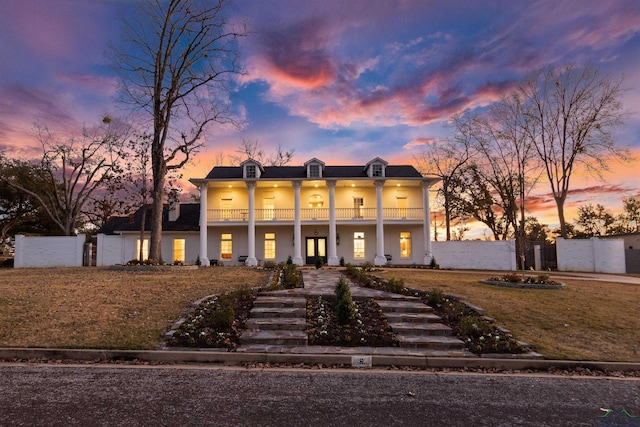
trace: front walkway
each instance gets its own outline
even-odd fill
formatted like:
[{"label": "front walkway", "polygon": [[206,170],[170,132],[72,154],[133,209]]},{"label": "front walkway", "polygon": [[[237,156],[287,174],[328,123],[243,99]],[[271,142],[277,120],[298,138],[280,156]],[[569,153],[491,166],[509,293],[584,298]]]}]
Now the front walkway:
[{"label": "front walkway", "polygon": [[353,299],[374,299],[381,307],[400,342],[400,347],[361,347],[311,346],[306,345],[306,307],[306,298],[328,297],[335,296],[334,287],[342,275],[340,271],[333,269],[302,269],[304,288],[299,288],[261,293],[256,301],[245,331],[242,336],[237,352],[263,353],[372,355],[401,356],[458,357],[469,357],[473,355],[465,350],[462,341],[450,335],[450,329],[439,322],[440,319],[431,312],[431,308],[420,302],[415,298],[349,284]]}]

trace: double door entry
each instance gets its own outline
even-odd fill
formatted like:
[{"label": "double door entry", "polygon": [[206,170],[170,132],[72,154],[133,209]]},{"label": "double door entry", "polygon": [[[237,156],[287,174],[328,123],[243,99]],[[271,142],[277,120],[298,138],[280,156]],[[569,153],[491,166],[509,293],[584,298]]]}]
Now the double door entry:
[{"label": "double door entry", "polygon": [[326,252],[326,245],[327,237],[306,237],[306,257],[305,264],[315,264],[316,261],[316,257],[321,257],[325,265],[327,261]]}]

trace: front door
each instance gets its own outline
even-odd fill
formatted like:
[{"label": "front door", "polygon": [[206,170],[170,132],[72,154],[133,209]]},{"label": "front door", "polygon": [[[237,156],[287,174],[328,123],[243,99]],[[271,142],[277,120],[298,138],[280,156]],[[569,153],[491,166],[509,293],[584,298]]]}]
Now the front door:
[{"label": "front door", "polygon": [[323,262],[325,265],[327,261],[326,254],[326,237],[306,237],[306,264],[315,264],[316,257],[322,257]]}]

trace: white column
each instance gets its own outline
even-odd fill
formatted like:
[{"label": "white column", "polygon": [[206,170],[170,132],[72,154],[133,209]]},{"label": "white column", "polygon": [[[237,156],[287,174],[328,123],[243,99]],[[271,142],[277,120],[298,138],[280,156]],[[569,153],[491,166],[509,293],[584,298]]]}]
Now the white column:
[{"label": "white column", "polygon": [[247,182],[248,191],[249,195],[248,200],[248,256],[245,262],[246,266],[257,266],[257,261],[255,253],[255,208],[254,210],[255,202],[255,182]]},{"label": "white column", "polygon": [[339,265],[339,260],[337,255],[336,224],[335,199],[335,192],[336,180],[327,180],[326,184],[329,189],[329,238],[328,257],[327,264],[330,266],[335,266]]},{"label": "white column", "polygon": [[207,183],[202,183],[198,186],[200,194],[200,212],[199,225],[200,229],[199,242],[200,243],[199,250],[199,257],[200,265],[205,266],[209,266],[210,262],[208,258],[207,247],[208,225],[207,216],[207,193],[208,187]]},{"label": "white column", "polygon": [[385,265],[387,262],[384,251],[384,238],[383,215],[383,209],[382,188],[384,184],[383,180],[375,180],[376,192],[376,244],[377,252],[373,263],[378,266]]},{"label": "white column", "polygon": [[303,182],[297,181],[292,182],[294,190],[294,257],[292,261],[296,265],[300,266],[304,264],[302,257],[301,223],[300,198],[300,191],[302,183]]},{"label": "white column", "polygon": [[425,265],[430,264],[433,257],[432,253],[431,238],[430,213],[429,191],[430,185],[430,181],[426,180],[422,181],[423,195],[423,211],[424,219],[423,223],[424,239],[424,252],[425,254],[423,262]]}]

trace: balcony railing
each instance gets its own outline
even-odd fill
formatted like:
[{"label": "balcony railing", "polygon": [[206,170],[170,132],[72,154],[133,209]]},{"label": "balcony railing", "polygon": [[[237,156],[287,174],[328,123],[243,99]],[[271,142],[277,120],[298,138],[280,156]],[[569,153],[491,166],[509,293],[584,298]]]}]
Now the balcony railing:
[{"label": "balcony railing", "polygon": [[[248,220],[248,209],[207,209],[207,222],[221,222],[226,221],[235,222]],[[377,212],[376,208],[335,208],[335,217],[337,221],[360,220],[376,220]],[[383,220],[423,220],[423,208],[383,208]],[[295,216],[295,209],[277,209],[255,209],[254,213],[256,221],[293,221]],[[300,217],[302,221],[318,220],[329,221],[329,208],[304,208],[300,210]]]}]

